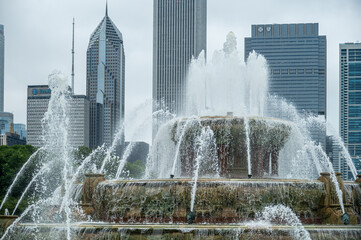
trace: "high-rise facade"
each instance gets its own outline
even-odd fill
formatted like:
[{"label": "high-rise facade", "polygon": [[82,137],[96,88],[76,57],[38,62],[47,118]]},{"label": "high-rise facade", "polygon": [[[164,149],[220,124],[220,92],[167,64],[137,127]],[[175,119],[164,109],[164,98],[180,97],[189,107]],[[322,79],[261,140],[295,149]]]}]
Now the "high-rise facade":
[{"label": "high-rise facade", "polygon": [[340,134],[355,164],[356,168],[360,173],[361,169],[361,43],[345,43],[339,45],[340,77]]},{"label": "high-rise facade", "polygon": [[4,61],[5,45],[4,26],[0,24],[0,112],[3,112],[4,110]]},{"label": "high-rise facade", "polygon": [[14,122],[14,117],[12,113],[8,112],[0,112],[0,134],[4,134],[10,129],[10,125]]},{"label": "high-rise facade", "polygon": [[[27,143],[36,147],[40,147],[43,146],[43,138],[42,140],[43,131],[41,122],[48,109],[48,106],[51,95],[51,89],[46,85],[32,85],[28,86],[27,95]],[[69,145],[73,147],[85,146],[89,147],[89,102],[85,95],[72,95],[69,99],[69,139]]]},{"label": "high-rise facade", "polygon": [[202,50],[206,51],[206,19],[207,4],[206,0],[186,0],[182,1],[164,0],[154,0],[154,20],[153,47],[153,100],[164,103],[161,107],[165,107],[178,115],[184,114],[185,100],[186,79],[189,65],[193,56],[197,58]]},{"label": "high-rise facade", "polygon": [[245,38],[245,60],[251,51],[255,51],[263,55],[267,60],[270,70],[270,75],[269,90],[271,94],[275,94],[292,102],[300,113],[304,112],[318,116],[319,115],[325,116],[326,112],[326,36],[320,36],[318,23],[301,23],[297,24],[264,24],[252,25],[251,29],[252,33],[251,37]]},{"label": "high-rise facade", "polygon": [[121,123],[124,119],[125,89],[125,60],[122,34],[109,17],[106,9],[105,16],[95,30],[91,35],[87,51],[87,84],[86,93],[90,102],[90,147],[100,146],[104,143],[109,146],[112,142],[114,136]]}]

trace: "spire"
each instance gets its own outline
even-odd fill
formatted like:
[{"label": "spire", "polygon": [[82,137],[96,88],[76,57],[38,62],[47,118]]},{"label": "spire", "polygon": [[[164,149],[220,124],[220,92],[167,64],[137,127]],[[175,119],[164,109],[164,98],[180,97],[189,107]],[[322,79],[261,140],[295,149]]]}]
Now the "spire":
[{"label": "spire", "polygon": [[108,1],[106,0],[106,10],[105,15],[108,16]]},{"label": "spire", "polygon": [[74,52],[75,54],[74,49],[74,26],[75,22],[73,17],[73,27],[72,31],[73,29],[72,34],[72,72],[71,76],[72,80],[72,94],[74,94]]}]

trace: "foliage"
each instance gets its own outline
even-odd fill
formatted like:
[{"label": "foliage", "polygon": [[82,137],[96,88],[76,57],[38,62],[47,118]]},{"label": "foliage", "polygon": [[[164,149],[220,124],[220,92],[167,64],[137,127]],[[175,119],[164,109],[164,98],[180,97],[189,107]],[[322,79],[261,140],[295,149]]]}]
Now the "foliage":
[{"label": "foliage", "polygon": [[138,160],[132,163],[128,162],[127,162],[124,168],[123,172],[126,173],[127,173],[127,177],[130,178],[137,179],[141,178],[144,174],[145,170],[145,162],[140,160]]},{"label": "foliage", "polygon": [[[27,160],[36,150],[36,148],[30,145],[15,145],[13,146],[0,146],[0,199],[2,200],[5,196],[7,190],[12,183],[17,174],[23,165]],[[19,198],[29,182],[31,181],[34,168],[36,164],[36,159],[27,168],[23,175],[19,178],[18,182],[14,187],[11,196],[4,206],[4,209],[7,208],[10,210],[14,208],[18,198]],[[20,206],[20,211],[26,207],[28,201],[24,201]]]},{"label": "foliage", "polygon": [[80,165],[82,161],[92,153],[92,149],[85,146],[79,146],[78,148],[73,151],[74,161],[75,165]]}]

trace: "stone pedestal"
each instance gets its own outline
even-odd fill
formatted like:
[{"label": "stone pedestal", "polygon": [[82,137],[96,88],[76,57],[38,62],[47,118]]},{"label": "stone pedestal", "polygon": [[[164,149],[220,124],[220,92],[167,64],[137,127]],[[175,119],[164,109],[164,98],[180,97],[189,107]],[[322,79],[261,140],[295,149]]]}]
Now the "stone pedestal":
[{"label": "stone pedestal", "polygon": [[[321,207],[319,211],[323,224],[335,224],[340,225],[344,224],[341,218],[343,214],[335,186],[331,179],[330,173],[321,173],[321,176],[317,179],[324,183],[325,187],[325,194],[322,199],[320,205]],[[345,212],[349,215],[350,219],[350,224],[357,224],[357,218],[355,214],[351,212],[351,207],[346,203],[344,187],[344,183],[341,177],[341,173],[335,173],[339,185],[342,192],[342,198],[344,205]]]},{"label": "stone pedestal", "polygon": [[13,215],[0,215],[0,236],[2,236],[6,230],[18,217],[19,216]]},{"label": "stone pedestal", "polygon": [[93,199],[94,192],[99,182],[105,181],[104,174],[100,174],[88,173],[89,174],[85,174],[85,177],[83,187],[83,202],[78,205],[81,207],[84,214],[92,216],[94,212],[93,201],[95,201],[95,199]]},{"label": "stone pedestal", "polygon": [[83,203],[92,203],[93,195],[94,191],[97,186],[99,182],[105,181],[104,174],[100,174],[90,173],[89,174],[85,174],[85,177],[83,187]]},{"label": "stone pedestal", "polygon": [[361,184],[361,174],[358,174],[357,177],[358,178],[354,181],[356,182],[360,184]]}]

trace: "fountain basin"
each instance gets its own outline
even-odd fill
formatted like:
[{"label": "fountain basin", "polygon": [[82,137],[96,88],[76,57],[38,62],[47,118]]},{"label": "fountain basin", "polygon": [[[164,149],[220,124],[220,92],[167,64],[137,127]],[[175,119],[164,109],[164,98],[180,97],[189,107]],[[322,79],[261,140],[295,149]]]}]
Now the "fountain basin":
[{"label": "fountain basin", "polygon": [[[325,223],[325,215],[330,213],[324,210],[331,207],[323,204],[327,195],[324,184],[320,181],[302,180],[256,179],[199,179],[194,208],[195,218],[194,223],[216,223],[220,224],[245,222],[255,218],[256,213],[261,212],[266,206],[282,204],[291,208],[300,219],[303,224],[320,224]],[[187,224],[186,216],[190,209],[192,179],[165,179],[163,180],[139,180],[117,181],[106,181],[100,182],[94,191],[92,203],[94,209],[93,220],[100,221],[122,223],[171,223]],[[345,195],[346,211],[351,216],[350,223],[355,225],[360,217],[359,210],[360,206],[356,199],[361,198],[360,191],[354,191],[360,187],[353,183],[345,183],[345,187],[349,185],[350,193]],[[342,224],[342,222],[334,222],[331,224]]]},{"label": "fountain basin", "polygon": [[[195,124],[187,124],[193,119],[183,119],[175,123],[171,132],[171,139],[176,143],[181,140],[179,150],[181,171],[180,176],[191,177],[194,167],[195,151],[194,146],[195,137],[200,132],[202,127],[208,126],[212,129],[217,146],[218,162],[219,169],[221,177],[232,178],[248,178],[248,174],[247,151],[250,151],[251,165],[251,172],[253,177],[263,177],[278,174],[278,160],[279,152],[284,145],[291,131],[291,124],[286,121],[278,119],[259,117],[248,117],[248,118],[228,116],[219,116],[215,117],[203,117],[196,119]],[[177,128],[183,128],[186,126],[185,134],[182,139],[177,138]],[[206,175],[210,175],[214,174],[214,169],[201,169],[201,174]],[[249,134],[246,133],[246,128],[245,121],[248,121],[249,129]],[[249,136],[250,150],[247,150],[247,135]]]},{"label": "fountain basin", "polygon": [[[278,239],[290,240],[294,238],[295,227],[285,225],[261,226],[254,227],[251,223],[245,223],[228,225],[216,224],[177,225],[173,224],[136,224],[138,225],[126,224],[96,223],[75,223],[71,224],[72,234],[72,239],[87,239],[91,240],[100,239],[191,239],[241,239],[259,239],[263,240]],[[356,226],[342,226],[344,225],[330,226],[324,225],[315,227],[314,225],[303,225],[304,229],[308,231],[313,240],[347,239],[352,240],[357,240],[361,238],[361,229]],[[20,238],[25,235],[29,239],[36,239],[34,236],[48,238],[52,236],[60,238],[66,238],[66,225],[58,224],[22,224],[17,227],[16,236]],[[37,233],[32,236],[32,232]]]}]

